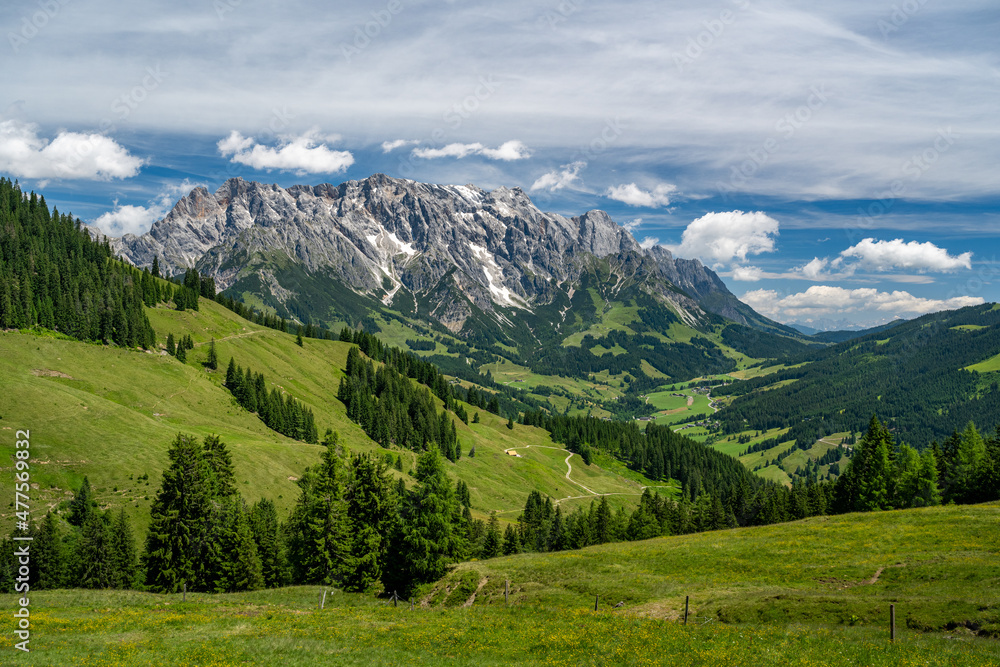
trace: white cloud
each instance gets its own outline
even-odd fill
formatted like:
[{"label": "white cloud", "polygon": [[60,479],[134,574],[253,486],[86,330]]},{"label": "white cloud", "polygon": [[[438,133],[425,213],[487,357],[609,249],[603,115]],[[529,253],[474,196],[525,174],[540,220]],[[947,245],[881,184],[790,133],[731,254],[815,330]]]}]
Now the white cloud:
[{"label": "white cloud", "polygon": [[517,140],[511,140],[502,144],[496,149],[489,148],[478,142],[465,144],[459,143],[453,143],[440,148],[415,148],[411,153],[416,157],[426,159],[436,159],[449,157],[459,159],[472,155],[481,155],[493,160],[511,161],[524,159],[531,156],[531,152],[525,144]]},{"label": "white cloud", "polygon": [[651,248],[659,243],[659,238],[647,236],[643,238],[639,245],[644,249],[648,249]]},{"label": "white cloud", "polygon": [[114,203],[114,209],[101,215],[91,223],[109,236],[119,237],[125,234],[141,235],[149,230],[152,224],[166,215],[179,197],[184,196],[200,184],[185,180],[180,183],[169,185],[145,206],[137,205],[119,205],[116,199]]},{"label": "white cloud", "polygon": [[310,173],[342,173],[354,163],[354,156],[348,151],[331,150],[325,143],[339,140],[337,135],[322,136],[315,128],[300,136],[284,138],[278,148],[258,144],[253,138],[245,138],[237,131],[232,131],[229,136],[217,143],[220,154],[227,156],[231,155],[231,161],[249,166],[256,169],[292,171],[299,175]]},{"label": "white cloud", "polygon": [[641,217],[633,220],[622,223],[621,225],[623,228],[633,234],[641,225],[643,220]]},{"label": "white cloud", "polygon": [[496,160],[511,161],[519,160],[528,158],[531,154],[530,150],[523,142],[516,140],[511,140],[504,143],[496,149],[491,149],[487,148],[483,149],[482,154],[490,159]]},{"label": "white cloud", "polygon": [[836,286],[814,285],[803,292],[780,297],[776,291],[763,289],[747,292],[740,299],[762,314],[782,322],[794,321],[806,318],[862,312],[874,312],[903,317],[911,317],[937,311],[953,309],[985,303],[982,297],[961,296],[945,299],[934,299],[919,297],[902,290],[887,292],[872,288],[848,289]]},{"label": "white cloud", "polygon": [[840,253],[841,258],[846,259],[857,258],[860,268],[879,271],[889,271],[895,269],[901,269],[917,271],[949,272],[958,270],[962,268],[971,269],[972,252],[966,252],[956,256],[950,255],[947,250],[930,242],[920,243],[916,241],[905,242],[898,238],[891,241],[877,241],[872,238],[867,238]]},{"label": "white cloud", "polygon": [[143,160],[132,155],[123,147],[112,139],[97,133],[88,134],[62,131],[50,142],[37,134],[37,126],[15,120],[0,121],[0,171],[15,177],[43,179],[51,178],[105,180],[116,178],[129,178],[138,175]]},{"label": "white cloud", "polygon": [[826,270],[832,264],[828,258],[822,258],[814,257],[811,261],[804,265],[793,270],[791,275],[797,275],[810,280],[822,280],[831,276]]},{"label": "white cloud", "polygon": [[608,188],[605,194],[608,198],[622,202],[630,206],[656,208],[669,205],[670,201],[669,195],[677,190],[676,186],[669,184],[658,184],[650,191],[641,190],[635,183],[629,183]]},{"label": "white cloud", "polygon": [[579,172],[588,164],[584,161],[577,161],[561,166],[559,170],[549,172],[536,179],[530,188],[531,191],[536,191],[542,189],[548,189],[551,191],[555,191],[573,186],[574,183],[580,181]]},{"label": "white cloud", "polygon": [[720,265],[735,259],[746,261],[746,256],[775,251],[775,238],[779,231],[779,222],[761,211],[748,213],[737,211],[709,213],[691,222],[682,234],[682,239],[680,245],[666,245],[668,249],[678,257],[687,258],[697,257],[707,264]]},{"label": "white cloud", "polygon": [[384,141],[381,145],[383,153],[388,153],[398,148],[410,145],[416,145],[420,143],[420,140],[415,140],[397,139],[390,141]]},{"label": "white cloud", "polygon": [[734,267],[730,275],[735,281],[752,282],[756,282],[762,279],[765,276],[763,270],[758,267],[748,265]]},{"label": "white cloud", "polygon": [[251,138],[247,138],[237,131],[233,130],[228,137],[217,142],[217,148],[222,155],[226,156],[240,152],[252,146],[255,141]]}]

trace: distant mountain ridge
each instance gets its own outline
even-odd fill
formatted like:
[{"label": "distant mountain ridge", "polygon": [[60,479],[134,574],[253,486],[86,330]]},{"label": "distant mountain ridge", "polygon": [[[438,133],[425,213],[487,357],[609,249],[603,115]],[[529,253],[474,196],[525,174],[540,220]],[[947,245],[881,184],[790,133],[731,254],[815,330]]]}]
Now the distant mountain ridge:
[{"label": "distant mountain ridge", "polygon": [[661,246],[647,250],[603,211],[594,210],[572,218],[540,211],[522,190],[502,187],[488,192],[474,186],[431,185],[377,174],[365,179],[334,185],[280,187],[231,178],[213,194],[200,186],[179,201],[147,234],[110,240],[115,251],[137,266],[150,266],[155,257],[164,271],[173,275],[193,266],[214,278],[218,286],[235,294],[254,294],[266,304],[295,317],[323,321],[347,316],[348,305],[332,305],[341,312],[326,312],[313,293],[333,290],[350,300],[343,287],[365,300],[407,312],[420,313],[458,334],[482,313],[504,327],[513,313],[558,305],[564,319],[583,275],[594,272],[602,259],[610,264],[609,280],[642,284],[642,290],[675,312],[687,325],[705,325],[711,312],[744,324],[794,337],[799,333],[761,316],[737,299],[715,273],[696,260],[678,259]]}]

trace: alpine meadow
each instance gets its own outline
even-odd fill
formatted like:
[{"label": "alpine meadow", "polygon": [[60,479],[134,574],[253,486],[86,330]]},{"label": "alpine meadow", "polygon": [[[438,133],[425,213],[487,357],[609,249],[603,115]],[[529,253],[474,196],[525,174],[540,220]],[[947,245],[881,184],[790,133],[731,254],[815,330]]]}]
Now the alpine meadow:
[{"label": "alpine meadow", "polygon": [[1000,667],[1000,224],[996,164],[1000,17],[990,3],[792,6],[789,2],[579,3],[353,3],[144,3],[126,8],[60,1],[21,4],[0,21],[10,47],[0,137],[0,665],[910,665]]}]

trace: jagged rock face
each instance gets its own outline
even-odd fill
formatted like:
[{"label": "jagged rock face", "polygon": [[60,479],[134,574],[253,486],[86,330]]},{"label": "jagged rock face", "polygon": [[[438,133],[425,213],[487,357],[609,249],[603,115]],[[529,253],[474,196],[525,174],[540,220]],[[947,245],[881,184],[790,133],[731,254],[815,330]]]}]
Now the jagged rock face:
[{"label": "jagged rock face", "polygon": [[[323,271],[362,294],[379,296],[389,306],[402,288],[414,295],[427,294],[445,280],[450,288],[444,293],[462,296],[483,311],[493,313],[497,307],[529,309],[552,302],[561,291],[564,295],[595,259],[609,259],[623,276],[655,275],[684,290],[692,299],[669,289],[650,287],[693,324],[703,316],[697,301],[711,294],[736,301],[719,278],[696,260],[676,260],[664,249],[643,250],[631,235],[602,211],[590,211],[574,219],[538,210],[522,190],[501,188],[488,193],[474,186],[448,186],[424,184],[377,174],[367,179],[331,185],[281,187],[231,179],[213,194],[202,188],[194,189],[145,235],[112,240],[113,247],[136,266],[149,266],[157,256],[163,271],[175,274],[193,266],[214,277],[218,286],[224,289],[252,271],[279,301],[288,286],[276,285],[267,263],[292,261],[311,273]],[[450,297],[436,302],[431,315],[453,330],[459,330],[472,309]]]}]

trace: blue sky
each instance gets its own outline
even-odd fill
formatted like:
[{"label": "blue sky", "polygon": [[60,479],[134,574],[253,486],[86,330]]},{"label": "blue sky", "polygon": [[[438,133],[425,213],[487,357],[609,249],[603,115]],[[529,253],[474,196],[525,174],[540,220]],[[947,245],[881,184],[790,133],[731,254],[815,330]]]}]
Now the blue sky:
[{"label": "blue sky", "polygon": [[0,172],[44,193],[48,201],[114,234],[143,232],[195,184],[214,189],[230,176],[281,184],[340,182],[378,172],[430,182],[521,187],[544,209],[575,216],[593,207],[606,210],[645,244],[663,243],[680,257],[696,257],[718,271],[732,291],[768,317],[818,326],[864,325],[997,299],[1000,276],[1000,124],[1000,9],[994,1],[942,3],[926,0],[803,3],[754,0],[655,3],[584,0],[502,3],[391,0],[370,2],[215,0],[127,3],[98,0],[36,0],[7,3],[1,23],[5,54],[0,93]]}]

